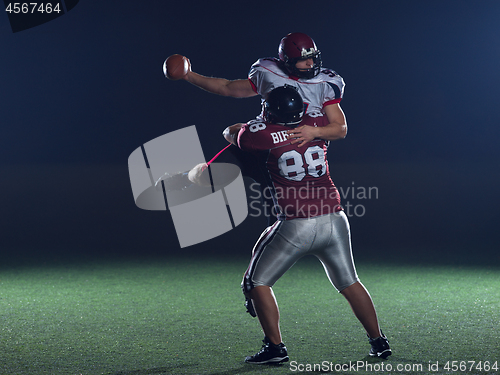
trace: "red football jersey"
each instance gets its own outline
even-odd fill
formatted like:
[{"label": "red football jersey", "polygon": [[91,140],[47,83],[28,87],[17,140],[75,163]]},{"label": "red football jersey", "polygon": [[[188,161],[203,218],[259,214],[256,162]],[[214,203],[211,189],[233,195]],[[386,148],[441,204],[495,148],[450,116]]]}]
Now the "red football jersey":
[{"label": "red football jersey", "polygon": [[[267,185],[264,189],[264,193],[272,196],[275,205],[274,209],[277,216],[281,220],[286,219],[305,218],[323,215],[342,210],[340,203],[340,196],[330,177],[327,159],[327,152],[328,142],[320,139],[316,139],[299,148],[296,144],[292,144],[287,138],[287,132],[290,127],[262,122],[259,118],[249,122],[242,127],[238,135],[238,145],[243,150],[255,154],[265,171]],[[313,117],[305,115],[300,125],[325,126],[328,122],[325,116],[320,113],[315,113]]]}]

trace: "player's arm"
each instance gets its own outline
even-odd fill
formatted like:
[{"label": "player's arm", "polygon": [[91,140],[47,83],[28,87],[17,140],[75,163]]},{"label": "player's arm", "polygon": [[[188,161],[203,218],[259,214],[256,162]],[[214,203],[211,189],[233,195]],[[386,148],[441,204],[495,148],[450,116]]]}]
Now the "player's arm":
[{"label": "player's arm", "polygon": [[299,143],[298,147],[302,146],[316,138],[327,140],[335,140],[345,138],[347,131],[347,124],[345,116],[339,104],[337,103],[323,107],[329,123],[327,125],[322,127],[302,126],[292,129],[288,131],[289,137],[291,140],[293,138],[292,144]]},{"label": "player's arm", "polygon": [[240,98],[251,97],[257,95],[248,79],[244,79],[230,80],[222,78],[210,77],[204,76],[194,72],[191,69],[191,64],[189,63],[188,73],[183,78],[183,79],[202,89],[215,94]]},{"label": "player's arm", "polygon": [[331,140],[342,139],[346,137],[347,133],[347,123],[345,115],[338,102],[324,107],[324,110],[329,122],[328,126],[317,128],[319,132],[317,138],[327,140]]},{"label": "player's arm", "polygon": [[[207,163],[203,163],[199,164],[190,170],[187,174],[187,178],[192,182],[198,185],[203,186],[210,186],[210,180],[206,171],[208,165],[212,163],[219,155],[227,149],[231,145],[228,145],[223,149],[216,155]],[[229,143],[233,145],[238,146],[238,135],[240,130],[243,125],[242,123],[240,123],[227,127],[222,133],[224,137]]]},{"label": "player's arm", "polygon": [[230,143],[234,145],[238,146],[238,135],[240,130],[243,125],[242,123],[239,123],[228,127],[223,131],[223,135],[226,140]]}]

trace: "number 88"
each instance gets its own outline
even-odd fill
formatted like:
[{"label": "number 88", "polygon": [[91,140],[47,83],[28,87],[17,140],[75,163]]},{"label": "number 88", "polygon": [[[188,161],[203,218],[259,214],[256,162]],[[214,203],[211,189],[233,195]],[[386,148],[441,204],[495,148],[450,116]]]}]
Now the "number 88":
[{"label": "number 88", "polygon": [[[296,150],[287,151],[280,156],[278,160],[278,165],[281,175],[286,178],[293,181],[301,181],[307,174],[313,177],[320,177],[326,173],[326,166],[323,147],[313,146],[306,149],[302,155]],[[293,160],[293,164],[288,164],[288,160]],[[304,162],[307,166],[307,168],[304,167]]]}]

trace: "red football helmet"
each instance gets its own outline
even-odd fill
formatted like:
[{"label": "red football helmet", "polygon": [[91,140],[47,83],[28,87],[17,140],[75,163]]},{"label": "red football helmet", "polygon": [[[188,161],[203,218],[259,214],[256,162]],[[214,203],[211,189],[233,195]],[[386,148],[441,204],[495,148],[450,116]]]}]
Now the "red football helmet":
[{"label": "red football helmet", "polygon": [[[304,33],[290,33],[281,40],[279,47],[279,57],[289,74],[302,78],[310,79],[318,75],[322,66],[321,53],[318,48],[317,48],[313,39]],[[313,67],[305,71],[301,71],[294,66],[300,59],[312,58],[314,63]]]}]

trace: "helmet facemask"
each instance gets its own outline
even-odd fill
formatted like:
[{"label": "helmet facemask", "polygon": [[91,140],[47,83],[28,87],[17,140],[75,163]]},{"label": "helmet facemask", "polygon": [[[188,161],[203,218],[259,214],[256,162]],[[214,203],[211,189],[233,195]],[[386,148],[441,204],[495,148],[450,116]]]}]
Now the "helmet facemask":
[{"label": "helmet facemask", "polygon": [[[299,57],[291,59],[287,59],[284,64],[289,73],[299,78],[309,79],[313,78],[319,74],[322,67],[321,51],[317,50],[316,51],[307,53],[307,57]],[[304,70],[299,69],[295,66],[300,60],[304,60],[310,58],[312,58],[314,65],[310,69]]]}]

